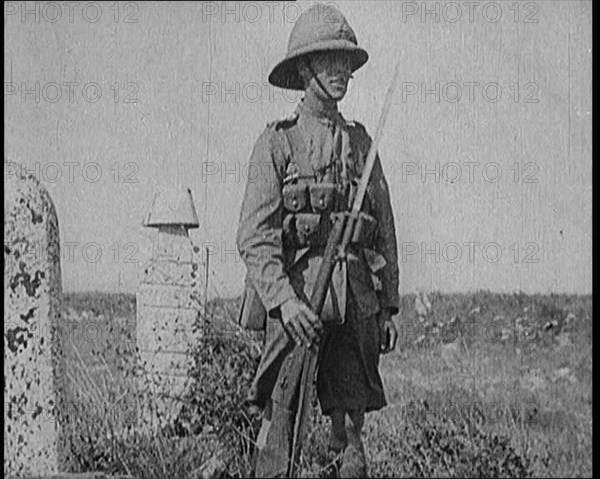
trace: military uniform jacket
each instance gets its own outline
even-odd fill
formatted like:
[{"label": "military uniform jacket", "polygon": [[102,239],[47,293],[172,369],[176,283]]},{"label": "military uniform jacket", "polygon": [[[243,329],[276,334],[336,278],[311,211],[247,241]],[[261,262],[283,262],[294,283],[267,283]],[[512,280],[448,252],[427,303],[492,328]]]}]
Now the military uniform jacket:
[{"label": "military uniform jacket", "polygon": [[[282,229],[285,213],[282,193],[285,178],[297,168],[315,171],[316,181],[331,181],[331,172],[343,170],[347,178],[359,180],[372,141],[362,124],[345,120],[339,112],[323,112],[312,109],[302,100],[291,117],[269,124],[255,143],[249,162],[246,188],[240,216],[237,237],[238,250],[247,268],[246,289],[240,316],[240,324],[251,329],[261,329],[265,316],[278,317],[280,305],[290,298],[298,297],[307,300],[318,271],[323,250],[284,248]],[[387,183],[378,156],[371,175],[363,210],[375,217],[379,225],[371,249],[352,248],[346,261],[336,265],[322,316],[323,320],[344,320],[347,293],[352,294],[363,315],[368,316],[377,313],[380,308],[389,308],[394,315],[398,312],[399,300],[398,292],[399,276],[394,220]]]}]

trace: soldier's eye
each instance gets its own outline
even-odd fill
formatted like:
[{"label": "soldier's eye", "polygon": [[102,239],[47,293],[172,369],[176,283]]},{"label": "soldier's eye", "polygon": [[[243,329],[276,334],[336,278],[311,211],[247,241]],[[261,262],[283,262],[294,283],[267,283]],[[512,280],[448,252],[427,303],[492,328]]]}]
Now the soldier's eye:
[{"label": "soldier's eye", "polygon": [[337,68],[345,70],[350,70],[351,68],[351,62],[349,57],[345,55],[337,56],[335,64]]}]

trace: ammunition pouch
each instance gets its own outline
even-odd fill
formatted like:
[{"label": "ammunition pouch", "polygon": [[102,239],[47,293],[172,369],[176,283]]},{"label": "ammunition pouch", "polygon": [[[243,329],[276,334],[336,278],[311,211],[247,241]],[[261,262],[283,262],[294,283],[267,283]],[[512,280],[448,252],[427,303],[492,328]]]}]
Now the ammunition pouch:
[{"label": "ammunition pouch", "polygon": [[308,197],[308,185],[304,183],[302,184],[289,184],[284,186],[283,191],[283,198],[284,208],[288,211],[294,213],[300,212],[306,208],[309,202]]},{"label": "ammunition pouch", "polygon": [[[314,248],[325,247],[333,224],[332,218],[336,215],[348,215],[351,213],[345,212],[339,212],[329,215],[310,213],[304,213],[288,214],[285,219],[283,225],[283,236],[286,247],[293,247],[297,249],[316,247]],[[377,221],[373,216],[360,212],[354,226],[354,231],[351,240],[351,244],[357,247],[364,248],[372,248],[377,234],[378,226]]]},{"label": "ammunition pouch", "polygon": [[347,207],[345,199],[344,188],[340,185],[333,183],[316,183],[301,182],[297,183],[289,184],[284,185],[282,193],[283,199],[283,204],[286,211],[293,213],[305,212],[318,213],[332,212],[342,210]]},{"label": "ammunition pouch", "polygon": [[329,229],[329,222],[326,216],[314,213],[298,213],[294,214],[290,214],[284,219],[283,228],[284,241],[286,245],[299,249],[310,247],[317,247],[325,245],[327,241]]},{"label": "ammunition pouch", "polygon": [[343,199],[343,192],[340,186],[332,183],[316,183],[309,186],[309,193],[311,206],[314,211],[320,213],[338,211]]},{"label": "ammunition pouch", "polygon": [[306,181],[284,185],[282,193],[284,207],[287,213],[283,222],[283,234],[285,246],[300,249],[308,247],[320,247],[325,245],[331,228],[330,214],[339,210],[344,203],[344,191],[342,186],[334,183],[311,183]]}]

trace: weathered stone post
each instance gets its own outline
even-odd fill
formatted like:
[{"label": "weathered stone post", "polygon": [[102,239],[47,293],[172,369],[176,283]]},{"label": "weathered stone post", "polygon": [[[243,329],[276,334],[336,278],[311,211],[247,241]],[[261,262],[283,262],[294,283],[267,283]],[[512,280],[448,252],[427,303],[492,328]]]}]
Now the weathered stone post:
[{"label": "weathered stone post", "polygon": [[152,427],[170,424],[176,417],[182,405],[178,400],[185,391],[188,383],[188,371],[192,363],[191,351],[195,336],[193,326],[200,312],[201,284],[202,273],[199,269],[201,261],[197,260],[188,230],[199,226],[190,190],[163,190],[156,195],[150,212],[143,226],[159,229],[152,257],[143,271],[137,298],[137,343],[145,374],[143,387],[150,390],[151,408],[143,407],[143,414],[151,417],[141,417],[142,422]]},{"label": "weathered stone post", "polygon": [[5,406],[4,447],[4,476],[43,476],[66,470],[66,462],[63,431],[58,413],[64,402],[64,362],[59,331],[61,283],[60,252],[58,221],[54,205],[48,193],[33,175],[22,176],[19,165],[5,162],[4,271],[4,402]]}]

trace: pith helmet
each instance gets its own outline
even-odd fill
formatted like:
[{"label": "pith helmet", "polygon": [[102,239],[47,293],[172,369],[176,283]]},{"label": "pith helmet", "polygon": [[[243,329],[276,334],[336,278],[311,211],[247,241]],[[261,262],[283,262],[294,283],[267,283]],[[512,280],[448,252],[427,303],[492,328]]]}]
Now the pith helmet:
[{"label": "pith helmet", "polygon": [[367,62],[368,54],[365,50],[359,47],[356,36],[346,19],[337,9],[331,6],[317,3],[302,14],[294,26],[290,35],[286,57],[274,67],[268,78],[272,85],[287,89],[304,90],[304,83],[297,70],[297,60],[308,53],[324,51],[339,50],[347,52],[351,59],[353,72],[357,70]]}]

